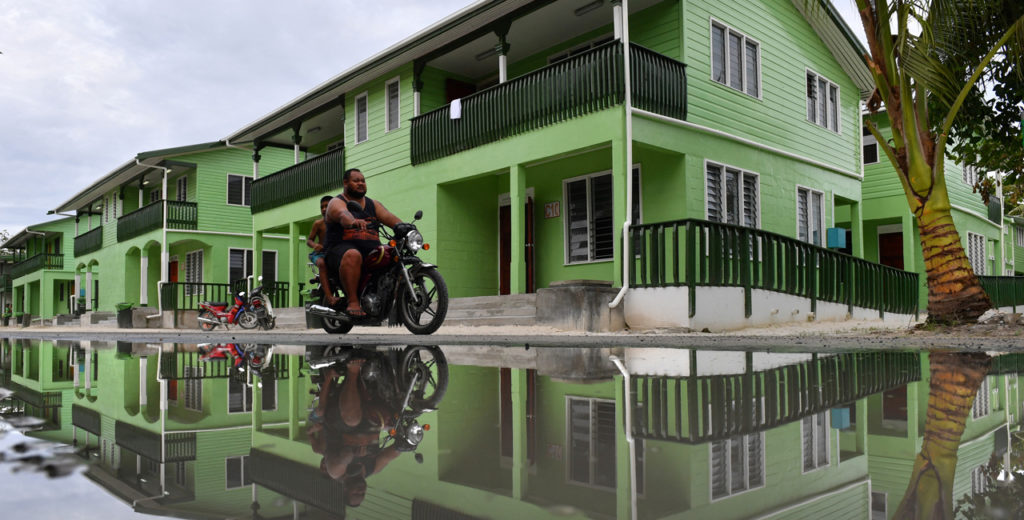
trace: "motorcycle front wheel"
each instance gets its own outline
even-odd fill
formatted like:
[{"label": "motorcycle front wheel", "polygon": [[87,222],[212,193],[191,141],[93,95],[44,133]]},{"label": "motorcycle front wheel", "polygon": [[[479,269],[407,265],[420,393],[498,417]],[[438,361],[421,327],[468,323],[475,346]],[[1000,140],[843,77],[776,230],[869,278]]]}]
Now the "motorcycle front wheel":
[{"label": "motorcycle front wheel", "polygon": [[449,373],[446,358],[439,347],[431,346],[412,346],[405,349],[402,358],[400,373],[402,387],[407,389],[412,383],[415,377],[416,383],[412,390],[409,406],[416,410],[436,409],[447,390]]},{"label": "motorcycle front wheel", "polygon": [[217,321],[217,319],[211,311],[205,309],[200,312],[198,316],[201,320],[198,322],[200,330],[207,331],[211,331],[215,329],[217,325],[212,323],[201,321],[202,319],[206,319],[210,320]]},{"label": "motorcycle front wheel", "polygon": [[245,310],[238,318],[238,324],[241,328],[246,329],[252,329],[257,327],[260,323],[259,319],[254,312],[250,310]]},{"label": "motorcycle front wheel", "polygon": [[423,335],[432,334],[443,324],[448,308],[448,291],[444,279],[436,269],[425,269],[412,276],[412,284],[415,292],[415,296],[410,295],[407,289],[402,290],[399,301],[399,312],[402,320],[408,330],[415,334]]},{"label": "motorcycle front wheel", "polygon": [[261,320],[261,326],[263,330],[271,330],[275,328],[276,324],[276,317],[269,317]]}]

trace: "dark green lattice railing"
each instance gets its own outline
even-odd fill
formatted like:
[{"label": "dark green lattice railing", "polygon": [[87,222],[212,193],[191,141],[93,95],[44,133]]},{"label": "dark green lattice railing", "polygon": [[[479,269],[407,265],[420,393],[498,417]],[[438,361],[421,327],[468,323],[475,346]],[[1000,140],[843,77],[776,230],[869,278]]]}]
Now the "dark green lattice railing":
[{"label": "dark green lattice railing", "polygon": [[74,242],[74,252],[76,257],[84,255],[98,250],[102,248],[103,230],[102,225],[75,237]]},{"label": "dark green lattice railing", "polygon": [[345,169],[345,150],[341,148],[313,158],[254,181],[251,187],[251,213],[257,213],[310,197],[327,194],[333,190],[340,190],[342,186],[342,176]]},{"label": "dark green lattice railing", "polygon": [[163,204],[168,203],[167,229],[197,230],[198,217],[197,204],[193,202],[159,200],[149,204],[137,210],[120,217],[117,222],[117,242],[128,240],[162,227],[163,219]]}]

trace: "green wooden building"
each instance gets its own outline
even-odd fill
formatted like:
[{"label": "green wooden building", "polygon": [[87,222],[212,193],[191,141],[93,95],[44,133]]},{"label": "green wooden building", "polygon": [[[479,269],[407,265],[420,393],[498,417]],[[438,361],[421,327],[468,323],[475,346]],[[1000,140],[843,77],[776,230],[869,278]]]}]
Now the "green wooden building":
[{"label": "green wooden building", "polygon": [[[73,241],[75,224],[72,218],[62,218],[57,220],[29,226],[0,245],[0,249],[14,250],[14,262],[7,273],[14,316],[11,321],[29,325],[24,319],[50,318],[57,314],[69,313],[73,310],[74,278],[72,264],[74,260]],[[2,285],[4,276],[0,274],[0,285]]]}]

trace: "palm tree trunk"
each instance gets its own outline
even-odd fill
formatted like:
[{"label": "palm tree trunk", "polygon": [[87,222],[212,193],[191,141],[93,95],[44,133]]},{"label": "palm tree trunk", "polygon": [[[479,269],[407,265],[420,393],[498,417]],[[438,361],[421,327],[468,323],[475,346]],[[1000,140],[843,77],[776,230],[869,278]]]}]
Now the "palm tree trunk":
[{"label": "palm tree trunk", "polygon": [[932,322],[945,323],[974,321],[992,306],[989,298],[982,288],[965,253],[948,208],[929,208],[927,202],[918,222],[929,290],[928,299],[928,320]]},{"label": "palm tree trunk", "polygon": [[903,520],[918,519],[953,520],[953,486],[960,442],[976,394],[988,371],[991,358],[983,353],[965,353],[937,352],[930,354],[930,389],[922,448],[916,459],[908,488],[893,518]]}]

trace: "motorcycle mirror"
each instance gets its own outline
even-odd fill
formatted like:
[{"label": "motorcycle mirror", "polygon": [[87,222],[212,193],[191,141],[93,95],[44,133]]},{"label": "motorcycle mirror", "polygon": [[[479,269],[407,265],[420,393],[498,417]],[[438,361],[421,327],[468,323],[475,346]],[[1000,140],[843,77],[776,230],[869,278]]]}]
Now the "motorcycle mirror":
[{"label": "motorcycle mirror", "polygon": [[422,464],[424,459],[423,455],[420,453],[415,453],[414,457],[417,463]]},{"label": "motorcycle mirror", "polygon": [[359,205],[360,204],[354,201],[350,200],[347,203],[347,207],[348,211],[354,213],[363,211],[363,207]]},{"label": "motorcycle mirror", "polygon": [[414,220],[418,220],[422,218],[423,214],[422,210],[418,210],[415,214],[414,216]]}]

